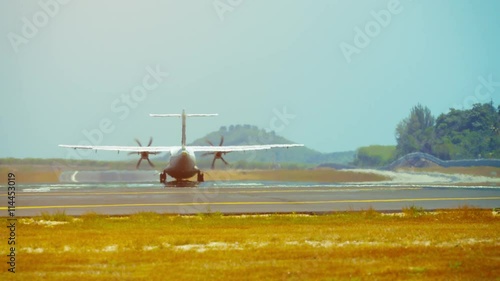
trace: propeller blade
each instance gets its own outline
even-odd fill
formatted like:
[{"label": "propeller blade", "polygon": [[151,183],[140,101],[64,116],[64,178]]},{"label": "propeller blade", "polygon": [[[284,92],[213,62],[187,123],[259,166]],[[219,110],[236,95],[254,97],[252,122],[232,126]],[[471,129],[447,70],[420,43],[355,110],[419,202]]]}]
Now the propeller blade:
[{"label": "propeller blade", "polygon": [[215,165],[215,163],[216,157],[214,157],[212,161],[211,168],[212,169],[214,169]]},{"label": "propeller blade", "polygon": [[[215,162],[217,159],[221,159],[227,166],[229,164],[226,160],[222,158],[222,155],[224,155],[228,152],[217,151],[213,152],[207,152],[202,154],[201,156],[214,155],[211,166],[211,170],[215,168]],[[224,142],[224,137],[222,134],[220,139],[219,146],[222,146]],[[206,140],[206,142],[212,146],[214,146],[214,145],[210,140]]]},{"label": "propeller blade", "polygon": [[142,147],[142,145],[138,139],[135,139],[136,143],[140,146]]},{"label": "propeller blade", "polygon": [[[136,165],[136,169],[138,169],[143,159],[146,159],[151,167],[154,167],[154,165],[149,159],[149,155],[155,155],[161,153],[156,151],[149,152],[151,151],[143,151],[141,152],[129,152],[128,155],[136,154],[140,155],[140,159],[138,161]],[[153,139],[154,138],[150,137],[147,147],[151,146]],[[140,147],[143,147],[141,142],[136,138],[135,141]]]},{"label": "propeller blade", "polygon": [[226,165],[230,164],[221,156],[220,158],[225,164]]}]

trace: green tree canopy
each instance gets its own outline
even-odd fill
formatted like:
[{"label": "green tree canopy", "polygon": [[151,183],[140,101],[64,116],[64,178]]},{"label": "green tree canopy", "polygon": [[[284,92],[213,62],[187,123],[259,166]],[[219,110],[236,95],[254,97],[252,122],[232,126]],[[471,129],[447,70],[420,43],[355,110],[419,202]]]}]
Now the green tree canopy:
[{"label": "green tree canopy", "polygon": [[433,149],[433,154],[438,157],[444,159],[486,158],[496,158],[500,157],[500,138],[499,134],[500,112],[500,105],[496,110],[492,102],[483,104],[474,104],[472,108],[467,110],[461,110],[451,109],[447,114],[442,114],[437,118],[435,129],[436,137]]},{"label": "green tree canopy", "polygon": [[447,113],[443,113],[435,120],[429,109],[419,104],[411,109],[410,115],[399,123],[396,129],[397,151],[397,155],[400,156],[413,152],[423,152],[431,154],[444,160],[455,159],[500,158],[500,134],[499,130],[500,118],[500,105],[496,109],[492,102],[481,104],[474,104],[471,109],[464,110],[452,109]]},{"label": "green tree canopy", "polygon": [[428,153],[432,153],[432,143],[434,132],[434,128],[435,118],[431,113],[430,109],[419,104],[412,108],[409,116],[401,121],[397,126],[396,130],[397,150],[397,155],[401,156],[409,153],[418,151]]}]

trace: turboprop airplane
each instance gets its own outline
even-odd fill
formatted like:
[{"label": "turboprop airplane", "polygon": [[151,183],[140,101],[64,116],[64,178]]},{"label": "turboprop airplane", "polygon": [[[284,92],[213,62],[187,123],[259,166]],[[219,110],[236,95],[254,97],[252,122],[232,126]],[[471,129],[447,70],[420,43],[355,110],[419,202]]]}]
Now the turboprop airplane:
[{"label": "turboprop airplane", "polygon": [[136,140],[139,146],[97,146],[75,145],[58,145],[62,147],[77,149],[103,150],[110,151],[123,151],[132,154],[138,153],[141,157],[137,165],[137,168],[142,160],[147,160],[152,167],[153,165],[149,159],[149,154],[157,154],[161,152],[170,152],[170,159],[168,165],[160,174],[160,183],[166,183],[167,175],[173,178],[178,182],[185,181],[197,174],[197,182],[204,182],[204,174],[196,165],[196,161],[195,152],[201,152],[214,155],[214,160],[218,158],[222,160],[226,163],[222,158],[222,154],[239,151],[265,150],[275,148],[279,148],[300,147],[304,144],[275,144],[253,145],[222,146],[222,138],[220,146],[190,146],[186,145],[186,117],[210,117],[219,115],[217,114],[186,114],[183,109],[182,114],[150,114],[151,117],[180,117],[182,121],[182,131],[181,146],[150,146],[153,140],[150,139],[148,146],[142,146],[140,142]]}]

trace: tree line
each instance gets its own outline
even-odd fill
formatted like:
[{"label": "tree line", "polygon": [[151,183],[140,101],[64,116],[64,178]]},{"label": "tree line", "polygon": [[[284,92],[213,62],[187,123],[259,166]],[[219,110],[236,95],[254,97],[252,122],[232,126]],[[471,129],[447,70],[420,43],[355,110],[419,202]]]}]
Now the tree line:
[{"label": "tree line", "polygon": [[397,125],[395,133],[397,144],[395,154],[396,158],[414,152],[422,152],[430,154],[444,160],[472,159],[485,158],[500,158],[500,133],[499,129],[500,119],[500,105],[495,108],[493,102],[481,104],[475,104],[469,109],[450,109],[449,112],[440,114],[436,119],[432,114],[430,109],[420,104],[413,107],[410,112],[409,116],[404,119]]},{"label": "tree line", "polygon": [[433,116],[429,108],[420,104],[411,108],[409,115],[399,122],[395,130],[396,146],[388,146],[374,145],[357,148],[355,159],[352,164],[359,167],[378,167],[387,165],[401,157],[414,152],[423,152],[444,160],[481,159],[500,159],[500,105],[496,107],[491,103],[475,104],[469,109],[452,109],[448,112],[440,114],[437,118]]}]

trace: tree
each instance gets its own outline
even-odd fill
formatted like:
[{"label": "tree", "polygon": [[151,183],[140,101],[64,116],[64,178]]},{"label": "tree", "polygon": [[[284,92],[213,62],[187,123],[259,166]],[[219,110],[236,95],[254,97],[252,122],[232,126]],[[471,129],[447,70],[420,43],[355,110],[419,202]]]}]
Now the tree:
[{"label": "tree", "polygon": [[396,130],[397,150],[397,155],[400,156],[417,151],[428,153],[432,153],[432,145],[434,137],[434,128],[435,118],[431,113],[430,109],[419,104],[412,108],[409,116],[401,121],[397,126]]},{"label": "tree", "polygon": [[461,110],[451,109],[447,114],[442,114],[437,118],[435,128],[435,142],[433,146],[433,155],[443,159],[493,158],[500,157],[500,136],[498,132],[498,128],[500,123],[500,105],[496,110],[492,102],[483,104],[474,104],[472,108],[467,110]]}]

